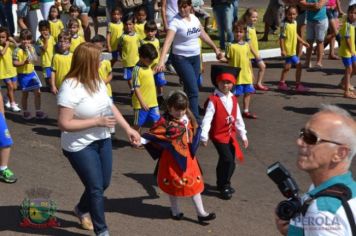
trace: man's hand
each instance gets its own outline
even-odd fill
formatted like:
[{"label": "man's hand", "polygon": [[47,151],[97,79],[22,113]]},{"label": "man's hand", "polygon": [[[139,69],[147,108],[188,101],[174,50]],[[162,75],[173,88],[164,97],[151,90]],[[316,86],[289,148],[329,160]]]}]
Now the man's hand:
[{"label": "man's hand", "polygon": [[288,231],[289,223],[289,221],[281,220],[276,214],[275,216],[275,223],[278,230],[282,235],[287,235]]}]

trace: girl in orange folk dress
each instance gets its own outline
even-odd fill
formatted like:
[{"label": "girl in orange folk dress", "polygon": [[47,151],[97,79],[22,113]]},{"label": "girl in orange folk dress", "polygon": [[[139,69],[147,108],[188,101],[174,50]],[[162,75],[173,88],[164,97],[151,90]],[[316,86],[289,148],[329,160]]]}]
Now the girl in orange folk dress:
[{"label": "girl in orange folk dress", "polygon": [[176,91],[171,94],[167,100],[167,110],[160,120],[155,123],[148,133],[144,134],[142,141],[148,151],[155,160],[159,157],[157,179],[158,185],[160,189],[169,195],[171,206],[171,217],[176,220],[182,220],[183,214],[180,210],[178,204],[178,197],[192,197],[193,202],[197,212],[199,223],[215,219],[215,213],[207,213],[204,209],[200,192],[204,191],[204,183],[199,165],[195,155],[199,142],[201,130],[198,125],[192,113],[189,109],[189,105],[188,98],[184,92],[180,91]]}]

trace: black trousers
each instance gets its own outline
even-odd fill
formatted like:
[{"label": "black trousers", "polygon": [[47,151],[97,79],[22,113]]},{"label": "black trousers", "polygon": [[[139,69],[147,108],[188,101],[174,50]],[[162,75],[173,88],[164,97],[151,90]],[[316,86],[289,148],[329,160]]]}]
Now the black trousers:
[{"label": "black trousers", "polygon": [[219,157],[218,163],[216,168],[217,184],[217,188],[219,189],[223,189],[227,187],[230,187],[230,181],[233,174],[234,173],[236,164],[235,163],[235,149],[233,145],[231,143],[227,144],[220,143],[216,142],[213,142],[214,145],[218,153]]}]

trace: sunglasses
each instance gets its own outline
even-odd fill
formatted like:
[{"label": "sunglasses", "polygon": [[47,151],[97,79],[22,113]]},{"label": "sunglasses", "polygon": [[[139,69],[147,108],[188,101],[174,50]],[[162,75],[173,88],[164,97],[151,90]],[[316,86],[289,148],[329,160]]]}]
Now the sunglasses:
[{"label": "sunglasses", "polygon": [[308,129],[303,128],[300,130],[299,139],[300,137],[303,141],[304,142],[309,145],[314,145],[325,142],[330,143],[332,143],[338,145],[344,145],[342,144],[334,141],[322,139],[317,136],[314,132]]}]

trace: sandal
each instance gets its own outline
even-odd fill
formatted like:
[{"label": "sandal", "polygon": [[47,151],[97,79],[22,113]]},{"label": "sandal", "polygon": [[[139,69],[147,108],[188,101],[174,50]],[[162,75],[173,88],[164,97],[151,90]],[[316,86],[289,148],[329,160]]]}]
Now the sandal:
[{"label": "sandal", "polygon": [[348,91],[350,92],[345,92],[344,94],[344,98],[356,99],[356,94],[352,92]]},{"label": "sandal", "polygon": [[255,84],[254,87],[256,90],[264,91],[268,91],[270,89],[268,87],[263,85]]},{"label": "sandal", "polygon": [[248,112],[243,112],[242,115],[244,118],[253,119],[257,119],[257,116],[255,114]]},{"label": "sandal", "polygon": [[340,60],[340,57],[336,55],[329,55],[328,59],[331,60]]}]

